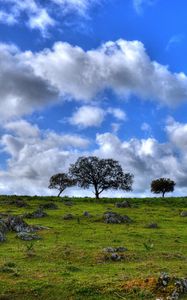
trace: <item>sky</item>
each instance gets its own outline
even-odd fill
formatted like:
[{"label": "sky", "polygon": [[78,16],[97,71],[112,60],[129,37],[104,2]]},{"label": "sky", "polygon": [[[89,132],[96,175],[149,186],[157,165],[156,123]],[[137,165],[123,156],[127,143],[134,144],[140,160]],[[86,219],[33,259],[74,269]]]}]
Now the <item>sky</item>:
[{"label": "sky", "polygon": [[[164,177],[170,178],[176,182],[174,195],[187,196],[187,21],[186,17],[187,7],[186,0],[164,0],[24,0],[0,0],[0,194],[55,195],[57,191],[48,189],[50,177],[56,173],[67,172],[70,165],[81,156],[97,156],[101,158],[112,158],[120,162],[125,172],[134,174],[133,192],[127,193],[120,191],[105,192],[102,196],[131,197],[153,196],[150,191],[150,184],[153,179]],[[64,191],[67,196],[93,196],[92,189],[84,190],[75,187]]]}]

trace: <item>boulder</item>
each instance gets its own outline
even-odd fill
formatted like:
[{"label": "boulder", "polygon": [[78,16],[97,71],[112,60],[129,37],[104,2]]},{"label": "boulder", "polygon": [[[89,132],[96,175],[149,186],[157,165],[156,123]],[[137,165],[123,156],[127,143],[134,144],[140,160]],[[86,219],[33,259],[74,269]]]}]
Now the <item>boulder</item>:
[{"label": "boulder", "polygon": [[40,208],[35,211],[34,212],[25,214],[24,217],[27,218],[31,219],[34,218],[42,218],[48,216],[46,212],[42,211],[44,210]]},{"label": "boulder", "polygon": [[90,212],[85,211],[83,214],[83,216],[88,217],[89,218],[93,216],[89,213]]},{"label": "boulder", "polygon": [[65,200],[64,205],[69,206],[73,206],[73,203],[70,201],[66,201]]},{"label": "boulder", "polygon": [[147,225],[146,228],[152,229],[156,229],[159,228],[158,224],[156,223],[151,223]]},{"label": "boulder", "polygon": [[104,252],[109,253],[122,252],[120,253],[128,251],[127,250],[127,248],[121,246],[119,247],[114,248],[112,247],[108,247],[103,249]]},{"label": "boulder", "polygon": [[10,199],[12,200],[8,200],[6,203],[6,204],[13,205],[14,205],[20,208],[24,207],[28,207],[29,206],[26,202],[21,199]]},{"label": "boulder", "polygon": [[125,215],[123,216],[117,213],[113,212],[105,212],[103,216],[104,220],[105,223],[110,224],[119,224],[123,223],[128,224],[132,223],[132,219]]},{"label": "boulder", "polygon": [[181,217],[187,217],[187,211],[182,211],[180,214]]},{"label": "boulder", "polygon": [[5,233],[1,231],[0,232],[0,242],[4,242],[6,240]]},{"label": "boulder", "polygon": [[18,232],[32,232],[36,231],[33,226],[28,225],[23,219],[22,217],[18,216],[9,216],[7,220],[6,219],[6,224],[8,228],[8,230]]},{"label": "boulder", "polygon": [[67,214],[62,218],[65,220],[70,220],[74,219],[74,216],[71,214]]},{"label": "boulder", "polygon": [[58,207],[55,203],[51,202],[47,203],[45,203],[40,205],[40,209],[44,210],[42,209],[48,209],[53,210],[58,209]]},{"label": "boulder", "polygon": [[122,202],[118,202],[114,205],[118,208],[131,208],[131,205],[129,201],[127,200],[126,200]]},{"label": "boulder", "polygon": [[41,237],[35,234],[24,232],[19,232],[18,234],[17,232],[17,237],[22,240],[27,241],[36,240],[40,240],[41,238]]}]

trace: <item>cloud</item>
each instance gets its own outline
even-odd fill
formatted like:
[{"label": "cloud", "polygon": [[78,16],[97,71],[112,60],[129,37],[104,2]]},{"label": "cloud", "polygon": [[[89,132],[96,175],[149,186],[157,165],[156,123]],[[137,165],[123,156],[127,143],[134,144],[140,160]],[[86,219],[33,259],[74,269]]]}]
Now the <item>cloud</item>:
[{"label": "cloud", "polygon": [[155,4],[157,0],[133,0],[133,5],[136,12],[136,13],[141,14],[142,14],[145,6],[150,6]]},{"label": "cloud", "polygon": [[[37,0],[5,0],[7,1],[0,0],[0,22],[11,26],[21,22],[28,26],[31,29],[38,29],[45,37],[47,34],[47,32],[50,27],[54,27],[58,22],[58,16],[60,16],[61,22],[65,15],[72,13],[75,15],[79,15],[85,18],[87,15],[90,8],[95,4],[98,4],[102,1],[96,0],[51,0],[47,1]],[[58,9],[58,15],[53,13]]]},{"label": "cloud", "polygon": [[167,51],[171,50],[174,46],[175,47],[184,41],[185,37],[183,34],[176,34],[178,35],[173,35],[169,40],[166,47],[166,51]]},{"label": "cloud", "polygon": [[[49,104],[55,104],[59,101],[65,100],[70,98],[77,101],[83,101],[88,105],[94,106],[94,100],[102,100],[105,90],[110,89],[122,97],[125,98],[135,95],[143,99],[150,100],[155,100],[164,105],[176,106],[187,99],[187,76],[183,73],[173,73],[169,71],[168,67],[151,60],[147,54],[142,43],[137,41],[131,41],[119,40],[115,42],[107,42],[100,47],[92,50],[86,51],[79,47],[73,46],[67,43],[60,42],[56,43],[53,48],[34,53],[30,51],[22,52],[14,45],[0,44],[0,66],[1,70],[0,79],[0,116],[2,120],[14,117],[19,117],[23,115],[28,114]],[[109,104],[109,110],[103,114],[101,110],[97,111],[95,123],[101,124],[105,116],[109,113],[119,120],[125,120],[125,112],[118,108],[111,108]]]},{"label": "cloud", "polygon": [[53,101],[55,101],[58,96],[57,90],[48,83],[45,79],[40,77],[35,74],[30,66],[24,64],[23,60],[19,57],[20,51],[14,46],[10,45],[6,45],[0,44],[0,67],[1,71],[0,76],[0,114],[1,120],[7,119],[11,117],[15,117],[20,116],[24,114],[30,113],[34,110],[43,106]]},{"label": "cloud", "polygon": [[98,107],[90,106],[82,106],[77,110],[69,120],[72,125],[76,125],[82,127],[91,127],[96,126],[94,127],[99,127],[103,121],[105,116],[105,111],[102,109]]},{"label": "cloud", "polygon": [[58,134],[52,131],[44,131],[39,129],[38,126],[31,124],[24,120],[17,121],[6,124],[5,128],[6,132],[2,137],[0,143],[1,147],[1,151],[3,151],[9,155],[9,159],[7,161],[7,169],[0,172],[1,190],[7,193],[14,193],[29,194],[44,193],[48,192],[47,186],[48,186],[49,179],[53,174],[67,170],[69,166],[69,163],[76,159],[81,148],[82,151],[89,146],[89,140],[78,135]]},{"label": "cloud", "polygon": [[[153,138],[140,139],[134,138],[127,140],[121,140],[116,134],[108,132],[103,134],[97,134],[95,142],[91,145],[93,150],[89,150],[90,141],[79,135],[73,135],[61,134],[51,131],[43,131],[36,125],[31,124],[24,120],[20,120],[6,124],[4,129],[5,131],[0,141],[1,151],[4,151],[8,156],[6,170],[0,170],[0,189],[1,193],[34,194],[54,194],[53,191],[48,190],[49,177],[56,173],[68,170],[70,163],[73,163],[79,156],[94,155],[106,158],[112,158],[118,160],[122,166],[125,172],[130,172],[135,175],[135,179],[133,187],[133,194],[129,193],[128,196],[145,196],[150,195],[150,183],[153,179],[161,177],[168,177],[176,181],[176,194],[183,195],[187,192],[186,185],[187,187],[187,143],[186,138],[187,124],[179,123],[170,118],[165,128],[168,138],[168,142],[162,143]],[[70,191],[65,192],[74,195],[91,195],[91,191],[78,190],[74,188]],[[118,192],[117,195],[122,196],[123,192]]]},{"label": "cloud", "polygon": [[33,68],[35,73],[39,76],[46,79],[59,90],[62,96],[67,95],[74,99],[88,101],[92,100],[106,89],[111,89],[116,93],[126,98],[132,95],[135,95],[144,99],[155,100],[159,101],[161,104],[174,106],[187,99],[187,76],[183,73],[174,73],[170,72],[168,67],[151,60],[146,52],[143,44],[138,41],[126,41],[121,39],[114,42],[107,42],[97,49],[86,51],[79,47],[73,46],[68,43],[59,42],[55,43],[52,49],[46,49],[38,53],[26,52],[23,59]]}]

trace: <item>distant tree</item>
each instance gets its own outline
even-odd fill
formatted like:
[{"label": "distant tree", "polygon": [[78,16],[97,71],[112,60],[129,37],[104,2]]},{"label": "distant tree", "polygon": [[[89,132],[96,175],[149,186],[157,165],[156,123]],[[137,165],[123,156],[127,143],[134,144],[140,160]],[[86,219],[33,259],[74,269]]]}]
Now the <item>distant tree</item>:
[{"label": "distant tree", "polygon": [[162,193],[162,197],[166,196],[165,195],[165,193],[169,192],[173,192],[174,191],[175,183],[174,181],[168,178],[158,178],[160,179],[153,180],[151,184],[151,192],[155,193],[156,194]]},{"label": "distant tree", "polygon": [[68,175],[69,174],[63,173],[59,173],[54,175],[50,178],[49,186],[47,187],[51,189],[55,189],[59,190],[58,198],[60,196],[63,191],[67,188],[75,185],[76,184],[75,180],[71,179]]},{"label": "distant tree", "polygon": [[93,185],[94,189],[94,192],[97,199],[99,199],[100,194],[104,191],[110,189],[119,189],[123,190],[128,191],[132,190],[133,175],[129,173],[125,174],[122,169],[118,161],[111,159],[101,159],[94,156],[88,157],[80,157],[76,162],[76,163],[71,165],[69,171],[71,177],[75,179],[78,185],[83,188],[88,188]]}]

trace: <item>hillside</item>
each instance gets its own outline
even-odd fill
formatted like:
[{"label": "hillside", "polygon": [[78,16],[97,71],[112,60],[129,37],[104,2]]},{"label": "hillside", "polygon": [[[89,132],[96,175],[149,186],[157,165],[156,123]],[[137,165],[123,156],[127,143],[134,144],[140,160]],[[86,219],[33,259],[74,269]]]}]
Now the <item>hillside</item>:
[{"label": "hillside", "polygon": [[[23,218],[28,224],[46,226],[36,233],[42,239],[31,241],[24,241],[17,237],[15,232],[6,232],[6,240],[0,244],[0,299],[32,299],[59,300],[63,299],[72,300],[86,299],[90,300],[137,299],[154,299],[162,293],[155,288],[159,277],[162,272],[181,278],[187,277],[187,237],[186,233],[187,223],[187,217],[181,217],[180,213],[187,210],[187,198],[171,198],[129,199],[131,207],[123,208],[116,208],[115,203],[125,199],[101,199],[97,202],[93,199],[85,198],[81,199],[75,198],[0,196],[0,208],[1,218],[5,219],[10,215],[23,215],[37,210],[39,206],[49,203],[56,203],[57,209],[43,209],[48,215],[41,218]],[[106,224],[103,219],[103,213],[112,211],[130,217],[129,222],[122,224]],[[114,251],[117,256],[112,255]]]}]

